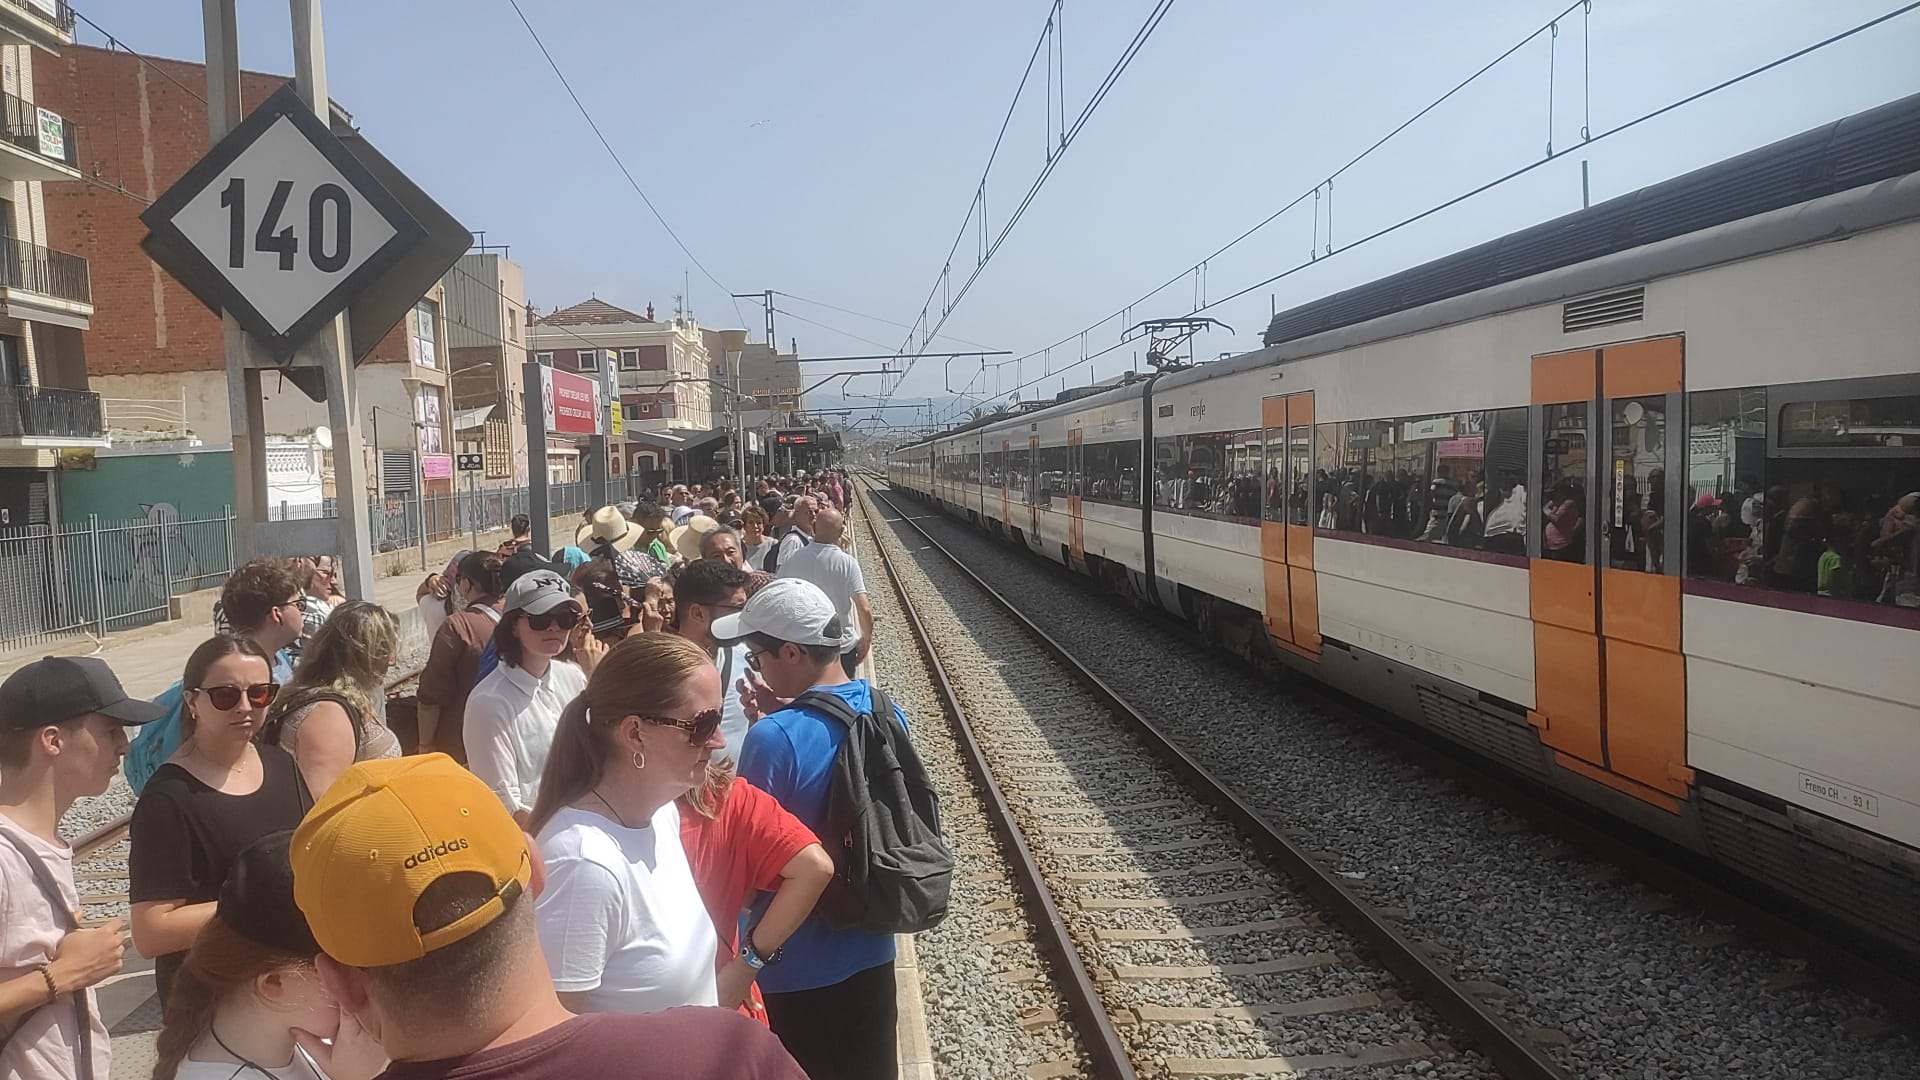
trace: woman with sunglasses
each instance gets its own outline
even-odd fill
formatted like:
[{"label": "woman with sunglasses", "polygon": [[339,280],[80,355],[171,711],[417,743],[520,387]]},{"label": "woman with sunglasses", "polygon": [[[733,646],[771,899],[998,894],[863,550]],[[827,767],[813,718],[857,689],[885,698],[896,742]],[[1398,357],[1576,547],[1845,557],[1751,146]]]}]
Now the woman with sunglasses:
[{"label": "woman with sunglasses", "polygon": [[184,742],[144,786],[132,815],[129,872],[133,942],[142,954],[156,959],[156,983],[163,1007],[186,950],[214,913],[221,886],[239,853],[266,834],[294,827],[313,802],[292,756],[277,746],[256,746],[253,740],[278,692],[267,654],[249,639],[221,634],[203,643],[189,657],[182,677]]},{"label": "woman with sunglasses", "polygon": [[677,799],[705,783],[712,753],[720,747],[720,674],[698,645],[677,636],[654,632],[633,634],[610,650],[586,686],[561,717],[530,823],[546,866],[546,887],[536,900],[535,917],[542,948],[563,1003],[576,1012],[642,1013],[686,1005],[715,1005],[717,936],[682,847]]},{"label": "woman with sunglasses", "polygon": [[384,683],[398,650],[398,625],[393,616],[381,606],[363,600],[341,603],[309,643],[294,677],[269,712],[258,740],[279,746],[293,755],[310,792],[323,794],[355,761],[400,756],[400,741],[384,723]]},{"label": "woman with sunglasses", "polygon": [[570,647],[572,632],[584,617],[565,580],[552,570],[536,570],[521,576],[508,588],[494,639],[500,664],[474,688],[465,708],[464,739],[469,769],[492,788],[524,828],[541,785],[542,773],[562,711],[585,687],[588,679],[578,666],[557,658]]}]

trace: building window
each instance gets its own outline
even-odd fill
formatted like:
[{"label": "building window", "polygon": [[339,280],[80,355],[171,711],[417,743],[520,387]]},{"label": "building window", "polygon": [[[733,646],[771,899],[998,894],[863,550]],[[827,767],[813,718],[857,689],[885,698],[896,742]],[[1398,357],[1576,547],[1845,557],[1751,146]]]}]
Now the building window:
[{"label": "building window", "polygon": [[639,370],[641,365],[639,349],[630,349],[619,350],[619,364],[621,370]]},{"label": "building window", "polygon": [[599,349],[582,349],[577,351],[577,359],[578,369],[582,371],[599,371]]},{"label": "building window", "polygon": [[549,367],[553,367],[553,353],[549,350],[535,353],[535,358],[537,363],[543,366]]},{"label": "building window", "polygon": [[518,341],[518,310],[510,305],[505,310],[509,341]]},{"label": "building window", "polygon": [[422,299],[414,308],[407,320],[410,359],[418,366],[438,369],[436,324],[438,320],[438,306],[434,301]]}]

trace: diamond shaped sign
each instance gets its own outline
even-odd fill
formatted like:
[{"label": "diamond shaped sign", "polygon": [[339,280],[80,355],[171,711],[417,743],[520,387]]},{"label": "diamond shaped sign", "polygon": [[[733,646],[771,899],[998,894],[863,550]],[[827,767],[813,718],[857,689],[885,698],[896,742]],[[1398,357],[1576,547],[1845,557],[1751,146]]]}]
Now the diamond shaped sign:
[{"label": "diamond shaped sign", "polygon": [[251,113],[159,199],[140,218],[168,257],[163,264],[199,295],[211,295],[281,362],[289,360],[297,348],[427,236],[424,228],[343,145],[288,84]]}]

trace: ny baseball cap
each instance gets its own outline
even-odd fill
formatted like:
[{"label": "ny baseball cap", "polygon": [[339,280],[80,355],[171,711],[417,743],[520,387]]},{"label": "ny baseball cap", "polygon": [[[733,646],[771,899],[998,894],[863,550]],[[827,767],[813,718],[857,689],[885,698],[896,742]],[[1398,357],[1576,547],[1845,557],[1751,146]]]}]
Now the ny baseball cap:
[{"label": "ny baseball cap", "polygon": [[22,666],[0,683],[0,730],[29,730],[52,724],[58,724],[87,713],[100,713],[124,725],[140,725],[162,718],[168,711],[150,702],[131,699],[107,664],[98,658],[49,656]]},{"label": "ny baseball cap", "polygon": [[290,955],[309,958],[321,951],[304,916],[296,905],[290,856],[293,830],[283,830],[268,834],[241,851],[222,886],[216,903],[216,914],[229,927],[249,940]]},{"label": "ny baseball cap", "polygon": [[841,647],[849,643],[853,635],[835,610],[832,602],[818,586],[799,578],[780,578],[769,583],[753,594],[742,611],[713,620],[710,631],[716,639],[730,642],[758,632],[781,641],[804,645],[823,645]]},{"label": "ny baseball cap", "polygon": [[[321,951],[341,963],[356,967],[379,967],[407,962],[472,935],[512,908],[530,886],[532,871],[523,833],[488,786],[444,754],[370,760],[353,765],[321,797],[293,833],[291,857],[294,897]],[[414,907],[428,888],[443,877],[459,873],[479,874],[491,882],[496,892],[485,903],[443,926],[418,926]]]},{"label": "ny baseball cap", "polygon": [[571,601],[570,589],[565,579],[553,570],[535,570],[517,579],[506,590],[503,605],[503,612],[523,611],[533,615],[541,615]]}]

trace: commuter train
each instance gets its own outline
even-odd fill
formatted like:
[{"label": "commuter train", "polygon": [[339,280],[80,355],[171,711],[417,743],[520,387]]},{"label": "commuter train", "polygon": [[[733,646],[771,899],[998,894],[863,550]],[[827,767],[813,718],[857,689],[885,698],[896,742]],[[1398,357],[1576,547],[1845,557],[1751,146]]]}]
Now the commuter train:
[{"label": "commuter train", "polygon": [[1263,663],[1283,665],[1422,726],[1533,782],[1599,806],[1830,914],[1911,956],[1920,956],[1920,94],[1274,316],[1257,351],[985,419],[892,452],[891,485],[1195,625],[1212,640]]}]

